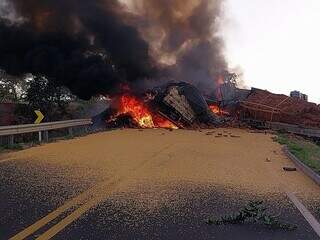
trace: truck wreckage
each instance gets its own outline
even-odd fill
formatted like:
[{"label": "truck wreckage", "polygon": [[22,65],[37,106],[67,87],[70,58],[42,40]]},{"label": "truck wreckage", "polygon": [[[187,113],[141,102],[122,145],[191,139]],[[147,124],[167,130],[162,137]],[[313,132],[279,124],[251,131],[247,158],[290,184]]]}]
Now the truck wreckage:
[{"label": "truck wreckage", "polygon": [[98,116],[94,117],[94,124],[101,127],[104,125],[108,128],[125,127],[158,128],[156,127],[167,128],[193,128],[219,126],[222,122],[222,118],[212,111],[209,106],[204,97],[197,88],[187,83],[182,82],[178,83],[172,83],[157,87],[149,91],[147,91],[143,97],[133,96],[129,94],[125,94],[119,98],[116,98],[116,102],[111,104],[110,108]]},{"label": "truck wreckage", "polygon": [[171,121],[176,125],[181,128],[190,128],[199,126],[203,125],[212,126],[218,126],[222,120],[219,116],[212,112],[208,104],[203,96],[197,88],[187,83],[182,82],[180,83],[172,83],[162,87],[156,88],[153,91],[154,99],[150,103],[152,108],[156,109],[159,114],[167,119]]},{"label": "truck wreckage", "polygon": [[[134,95],[129,92],[117,97],[113,98],[109,108],[104,112],[94,118],[94,124],[99,127],[116,128],[122,127],[137,128],[182,128],[186,129],[209,128],[218,127],[235,117],[233,112],[240,99],[248,97],[249,91],[245,90],[245,93],[236,87],[236,82],[229,79],[224,82],[226,83],[219,87],[215,93],[210,96],[205,96],[194,86],[185,82],[172,82],[152,89],[147,91],[141,95]],[[230,115],[228,111],[232,111]]]},{"label": "truck wreckage", "polygon": [[290,132],[296,133],[310,137],[320,138],[320,106],[303,100],[254,88],[250,89],[241,89],[237,87],[235,78],[226,78],[226,80],[220,86],[216,88],[215,93],[211,95],[204,95],[194,86],[186,82],[170,83],[152,89],[141,95],[132,95],[132,93],[127,93],[114,99],[107,110],[92,119],[96,128],[154,128],[189,129],[212,128],[224,126],[244,126],[262,129],[284,130]]}]

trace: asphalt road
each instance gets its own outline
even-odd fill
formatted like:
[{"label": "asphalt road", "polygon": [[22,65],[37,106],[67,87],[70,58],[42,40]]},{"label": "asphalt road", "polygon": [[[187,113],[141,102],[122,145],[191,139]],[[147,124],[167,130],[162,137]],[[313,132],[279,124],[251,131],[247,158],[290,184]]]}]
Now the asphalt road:
[{"label": "asphalt road", "polygon": [[[320,197],[320,188],[300,172],[286,172],[281,169],[292,164],[281,151],[281,146],[272,141],[272,136],[236,129],[219,129],[206,131],[128,130],[119,130],[101,133],[71,140],[53,143],[10,154],[0,155],[0,239],[176,239],[274,239],[319,239],[318,235],[286,194],[293,194],[319,221]],[[253,200],[263,200],[269,214],[278,215],[281,222],[295,224],[298,228],[293,231],[271,228],[258,223],[249,223],[219,226],[206,224],[207,218],[216,218],[236,212]]]}]

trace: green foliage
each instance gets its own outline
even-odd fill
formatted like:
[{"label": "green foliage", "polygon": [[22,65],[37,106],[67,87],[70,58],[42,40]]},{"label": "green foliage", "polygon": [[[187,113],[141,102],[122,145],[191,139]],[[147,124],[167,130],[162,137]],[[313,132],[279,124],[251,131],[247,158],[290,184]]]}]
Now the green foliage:
[{"label": "green foliage", "polygon": [[15,102],[17,98],[14,86],[15,85],[10,82],[0,81],[0,102]]},{"label": "green foliage", "polygon": [[297,137],[291,136],[284,134],[279,134],[276,139],[277,142],[283,145],[287,145],[290,152],[293,154],[305,164],[311,168],[316,172],[320,174],[320,146],[312,142]]},{"label": "green foliage", "polygon": [[18,87],[19,79],[11,76],[7,75],[4,71],[0,70],[0,102],[17,102],[19,97],[18,92]]},{"label": "green foliage", "polygon": [[10,76],[0,69],[0,102],[10,102],[17,103],[15,109],[15,119],[14,124],[28,124],[33,123],[36,117],[34,110],[41,110],[45,116],[44,122],[66,120],[76,118],[85,118],[90,117],[91,112],[101,100],[93,98],[92,101],[82,101],[72,94],[67,88],[57,85],[54,79],[50,79],[50,82],[45,76],[28,74],[23,76],[17,77]]},{"label": "green foliage", "polygon": [[209,219],[206,223],[210,225],[214,224],[216,225],[237,224],[241,224],[246,222],[255,223],[261,223],[266,226],[270,228],[274,228],[288,230],[294,230],[298,227],[296,225],[285,223],[283,223],[278,220],[278,216],[274,216],[267,214],[267,208],[264,206],[263,201],[251,201],[250,203],[238,212],[228,215],[222,217],[218,219],[213,219],[215,220]]},{"label": "green foliage", "polygon": [[21,76],[13,76],[9,75],[4,71],[0,69],[0,102],[8,102],[21,103],[25,97],[28,86],[28,79],[30,78],[30,74],[25,75]]},{"label": "green foliage", "polygon": [[10,150],[23,150],[23,146],[19,144],[14,144],[12,145],[1,145],[0,148],[0,153],[1,151]]},{"label": "green foliage", "polygon": [[30,107],[34,110],[40,110],[46,115],[46,120],[51,121],[56,119],[56,115],[60,115],[65,113],[66,104],[68,99],[64,97],[63,88],[55,86],[52,82],[41,76],[37,76],[31,81],[27,92],[26,99]]},{"label": "green foliage", "polygon": [[44,122],[64,120],[72,118],[67,110],[67,105],[74,97],[66,88],[55,85],[53,81],[48,81],[46,77],[40,76],[34,76],[29,79],[28,86],[26,93],[23,100],[28,105],[20,106],[16,109],[16,115],[19,116],[17,121],[21,124],[28,123],[32,123],[36,117],[33,110],[40,110],[45,116]]},{"label": "green foliage", "polygon": [[70,135],[66,135],[65,137],[64,135],[64,140],[70,140],[74,139],[74,136]]}]

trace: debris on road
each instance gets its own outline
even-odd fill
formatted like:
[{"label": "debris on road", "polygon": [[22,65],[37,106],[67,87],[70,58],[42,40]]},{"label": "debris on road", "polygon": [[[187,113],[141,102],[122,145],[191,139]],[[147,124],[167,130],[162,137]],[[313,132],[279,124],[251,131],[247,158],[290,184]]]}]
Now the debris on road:
[{"label": "debris on road", "polygon": [[294,167],[283,167],[283,170],[286,171],[296,171],[298,170]]},{"label": "debris on road", "polygon": [[230,137],[235,138],[240,138],[240,136],[236,135],[230,135]]},{"label": "debris on road", "polygon": [[215,132],[213,131],[211,132],[207,132],[206,135],[209,136],[213,135]]},{"label": "debris on road", "polygon": [[271,159],[270,158],[266,158],[266,162],[271,162]]}]

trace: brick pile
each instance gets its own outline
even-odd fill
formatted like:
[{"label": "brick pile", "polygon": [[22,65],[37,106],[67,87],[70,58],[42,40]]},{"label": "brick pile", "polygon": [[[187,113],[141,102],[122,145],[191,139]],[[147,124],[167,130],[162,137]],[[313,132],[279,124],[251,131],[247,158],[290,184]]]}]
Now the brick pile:
[{"label": "brick pile", "polygon": [[241,110],[245,111],[246,117],[255,118],[256,120],[271,121],[277,121],[291,124],[295,124],[308,127],[315,127],[320,128],[320,105],[313,103],[308,102],[297,98],[289,97],[285,95],[279,94],[275,94],[264,90],[256,89],[252,89],[251,93],[241,106]]}]

